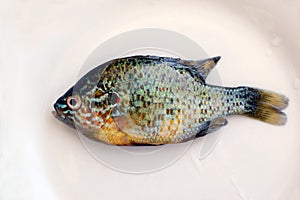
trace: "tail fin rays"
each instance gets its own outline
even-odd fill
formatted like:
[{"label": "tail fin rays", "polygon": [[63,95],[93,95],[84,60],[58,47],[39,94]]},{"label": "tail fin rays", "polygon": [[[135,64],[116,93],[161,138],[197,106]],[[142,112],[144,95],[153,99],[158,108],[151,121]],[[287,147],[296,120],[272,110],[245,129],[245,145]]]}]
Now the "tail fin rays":
[{"label": "tail fin rays", "polygon": [[268,91],[264,90],[258,90],[259,95],[260,93],[261,101],[274,107],[280,110],[285,109],[288,105],[288,101],[289,101],[287,97],[283,95]]},{"label": "tail fin rays", "polygon": [[246,93],[248,97],[246,101],[245,110],[246,111],[242,114],[244,115],[261,121],[275,125],[283,125],[286,123],[287,119],[286,114],[281,111],[286,108],[288,105],[288,98],[283,95],[279,94],[269,91],[259,89],[249,88],[246,87],[247,92]]}]

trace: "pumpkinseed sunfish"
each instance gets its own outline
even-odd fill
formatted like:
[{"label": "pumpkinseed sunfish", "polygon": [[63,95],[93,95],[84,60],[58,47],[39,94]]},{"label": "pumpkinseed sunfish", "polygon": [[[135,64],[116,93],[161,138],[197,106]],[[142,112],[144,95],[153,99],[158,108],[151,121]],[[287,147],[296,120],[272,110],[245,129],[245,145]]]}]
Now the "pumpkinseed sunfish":
[{"label": "pumpkinseed sunfish", "polygon": [[184,60],[177,58],[150,56],[134,56],[115,59],[105,63],[93,69],[84,76],[62,96],[55,103],[53,113],[55,117],[69,126],[75,128],[89,138],[113,145],[156,145],[182,142],[203,136],[214,131],[227,124],[226,115],[243,115],[275,125],[284,125],[287,119],[282,110],[288,106],[288,98],[280,94],[265,90],[248,87],[223,87],[206,84],[205,79],[221,57],[215,57],[203,60]]}]

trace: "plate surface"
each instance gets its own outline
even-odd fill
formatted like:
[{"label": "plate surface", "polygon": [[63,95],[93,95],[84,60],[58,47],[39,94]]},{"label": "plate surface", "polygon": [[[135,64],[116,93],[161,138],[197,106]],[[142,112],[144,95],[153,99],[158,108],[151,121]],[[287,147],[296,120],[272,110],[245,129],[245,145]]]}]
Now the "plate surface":
[{"label": "plate surface", "polygon": [[[155,199],[245,199],[300,199],[300,133],[300,103],[300,56],[299,27],[294,25],[299,22],[300,10],[300,3],[296,1],[280,2],[270,2],[266,0],[244,1],[152,1],[54,1],[40,2],[29,0],[25,2],[11,1],[4,3],[0,10],[4,17],[1,22],[4,28],[0,35],[3,40],[0,50],[1,59],[0,68],[0,112],[0,199],[104,199]],[[222,134],[216,146],[208,156],[200,154],[205,139],[195,140],[179,159],[161,170],[150,173],[135,175],[114,170],[98,162],[86,149],[75,131],[60,123],[51,116],[52,105],[56,98],[75,82],[84,66],[91,66],[96,60],[87,59],[97,48],[113,37],[127,32],[145,28],[151,28],[169,30],[180,34],[195,42],[210,56],[223,56],[217,67],[223,85],[228,86],[247,85],[272,90],[287,95],[291,101],[287,111],[288,123],[281,127],[273,126],[243,117],[230,117],[228,125],[222,129]],[[214,83],[216,73],[208,78],[208,83]],[[135,53],[136,49],[128,48],[128,53]],[[100,60],[111,56],[108,51]],[[159,53],[154,45],[154,53]],[[129,162],[127,158],[121,162]],[[212,133],[209,137],[217,136]]]}]

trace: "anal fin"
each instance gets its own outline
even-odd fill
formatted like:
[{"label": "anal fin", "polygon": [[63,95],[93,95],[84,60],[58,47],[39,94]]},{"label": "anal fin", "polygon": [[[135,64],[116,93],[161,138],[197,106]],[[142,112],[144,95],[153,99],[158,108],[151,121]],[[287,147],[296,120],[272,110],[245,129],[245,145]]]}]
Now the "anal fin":
[{"label": "anal fin", "polygon": [[224,117],[221,117],[214,119],[205,123],[207,123],[207,126],[198,133],[197,133],[196,137],[200,137],[205,136],[205,135],[216,131],[227,124],[228,122]]}]

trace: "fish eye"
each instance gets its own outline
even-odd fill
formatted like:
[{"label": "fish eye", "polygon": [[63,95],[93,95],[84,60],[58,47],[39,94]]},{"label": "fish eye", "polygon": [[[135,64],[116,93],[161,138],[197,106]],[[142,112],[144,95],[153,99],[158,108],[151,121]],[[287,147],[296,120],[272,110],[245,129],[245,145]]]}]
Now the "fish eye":
[{"label": "fish eye", "polygon": [[72,109],[72,110],[76,110],[80,108],[81,106],[81,99],[79,95],[73,95],[67,98],[67,103],[68,107]]}]

